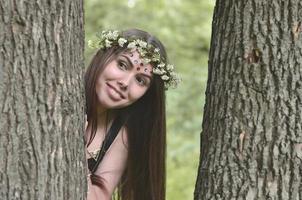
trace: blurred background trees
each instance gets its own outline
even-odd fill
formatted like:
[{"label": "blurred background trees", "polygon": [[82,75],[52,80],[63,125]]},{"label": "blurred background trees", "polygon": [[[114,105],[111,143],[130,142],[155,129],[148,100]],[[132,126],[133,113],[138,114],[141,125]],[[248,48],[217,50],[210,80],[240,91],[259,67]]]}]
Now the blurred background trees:
[{"label": "blurred background trees", "polygon": [[204,99],[205,88],[207,77],[207,65],[213,7],[214,7],[215,0],[207,0],[203,1],[197,0],[155,0],[151,1],[143,0],[112,0],[108,1],[102,0],[85,0],[85,26],[86,42],[85,61],[87,66],[94,52],[87,47],[87,40],[93,37],[96,32],[105,29],[116,29],[137,28],[145,30],[157,36],[166,46],[170,61],[175,65],[182,78],[182,82],[178,88],[167,92],[167,129],[168,133],[167,162],[167,200],[180,200],[193,199],[193,193],[197,172],[199,156],[199,145]]}]

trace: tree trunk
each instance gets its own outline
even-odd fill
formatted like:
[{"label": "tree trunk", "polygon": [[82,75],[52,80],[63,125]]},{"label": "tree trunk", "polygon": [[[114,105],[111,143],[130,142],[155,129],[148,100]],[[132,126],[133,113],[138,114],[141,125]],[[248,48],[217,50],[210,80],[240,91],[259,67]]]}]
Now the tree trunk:
[{"label": "tree trunk", "polygon": [[209,70],[206,94],[206,101],[201,140],[201,154],[197,181],[194,194],[195,200],[221,199],[226,200],[236,199],[259,200],[302,200],[302,194],[302,39],[302,0],[265,0],[233,1],[217,0],[213,18],[211,48],[209,57]]},{"label": "tree trunk", "polygon": [[84,42],[83,19],[83,9],[82,0],[67,0],[63,1],[53,0],[44,1],[38,0],[0,0],[0,118],[0,197],[4,200],[15,200],[19,199],[26,200],[46,199],[51,200],[84,199],[86,195],[85,160],[84,156],[83,133],[84,104],[82,80],[84,66],[83,57]]}]

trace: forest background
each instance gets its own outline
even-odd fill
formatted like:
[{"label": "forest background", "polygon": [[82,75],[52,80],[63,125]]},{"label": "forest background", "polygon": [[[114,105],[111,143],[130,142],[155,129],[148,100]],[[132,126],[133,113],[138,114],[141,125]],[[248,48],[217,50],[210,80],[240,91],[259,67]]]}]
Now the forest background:
[{"label": "forest background", "polygon": [[200,145],[200,137],[204,99],[207,77],[207,71],[208,53],[210,45],[212,15],[215,2],[214,0],[155,0],[151,1],[145,0],[86,0],[84,5],[85,7],[85,62],[86,67],[95,52],[87,47],[87,41],[95,36],[98,31],[108,29],[116,29],[137,28],[145,30],[157,36],[164,44],[167,50],[170,62],[174,64],[178,72],[181,74],[182,82],[178,88],[167,91],[167,200],[178,200],[193,199],[193,194],[197,173]]}]

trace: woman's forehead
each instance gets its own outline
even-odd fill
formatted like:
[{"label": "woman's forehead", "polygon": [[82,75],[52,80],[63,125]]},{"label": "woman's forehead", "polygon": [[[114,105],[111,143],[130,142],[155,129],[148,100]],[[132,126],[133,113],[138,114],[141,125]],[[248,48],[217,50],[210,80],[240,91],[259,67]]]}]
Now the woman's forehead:
[{"label": "woman's forehead", "polygon": [[129,51],[125,52],[120,56],[123,56],[127,58],[138,71],[147,72],[152,74],[152,70],[153,68],[151,64],[149,63],[145,63],[143,58],[141,58],[140,53],[139,55],[138,51],[134,50],[135,51]]},{"label": "woman's forehead", "polygon": [[142,62],[143,62],[143,61],[140,55],[137,50],[133,50],[131,51],[127,51],[122,54],[124,56],[126,56],[135,64]]}]

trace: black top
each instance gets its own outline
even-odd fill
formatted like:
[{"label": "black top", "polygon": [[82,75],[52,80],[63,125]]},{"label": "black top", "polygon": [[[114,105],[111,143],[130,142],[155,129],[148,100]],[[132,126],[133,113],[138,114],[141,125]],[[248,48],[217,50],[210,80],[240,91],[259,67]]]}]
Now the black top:
[{"label": "black top", "polygon": [[93,174],[95,172],[103,158],[106,152],[109,148],[112,143],[116,137],[124,122],[125,121],[120,118],[122,117],[117,117],[113,122],[108,132],[105,137],[104,141],[102,143],[100,151],[98,154],[96,159],[92,158],[87,159],[88,163],[88,167],[90,171]]}]

